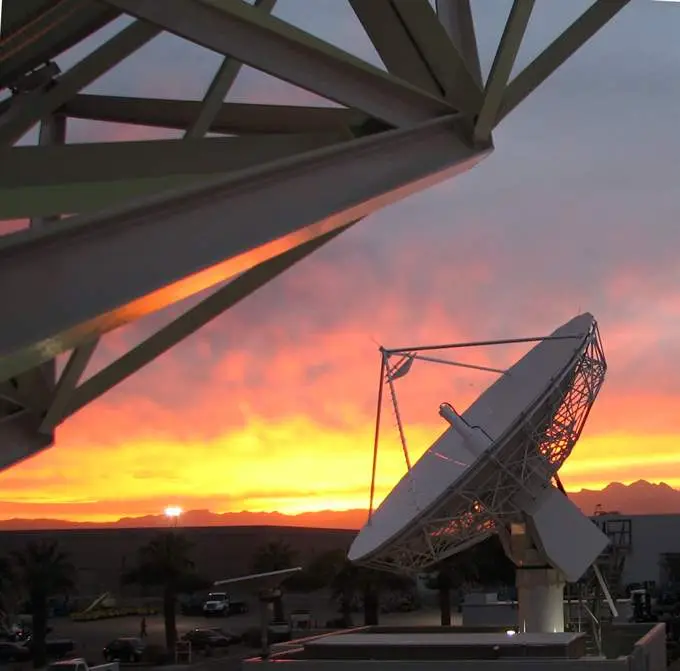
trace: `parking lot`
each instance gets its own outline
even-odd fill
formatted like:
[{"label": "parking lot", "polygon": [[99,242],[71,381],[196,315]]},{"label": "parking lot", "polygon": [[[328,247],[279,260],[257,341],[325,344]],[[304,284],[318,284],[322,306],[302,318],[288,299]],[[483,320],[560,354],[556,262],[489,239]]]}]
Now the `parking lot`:
[{"label": "parking lot", "polygon": [[[102,648],[117,637],[138,637],[140,633],[141,617],[133,616],[82,622],[74,622],[67,618],[54,618],[49,622],[52,629],[49,638],[71,638],[76,644],[78,652],[94,663],[102,661]],[[177,615],[177,629],[179,637],[194,628],[217,627],[240,634],[260,625],[260,616],[257,601],[250,599],[249,603],[250,609],[248,613],[228,617],[206,618],[202,616],[191,616]],[[288,613],[295,610],[309,610],[313,623],[323,627],[327,620],[337,617],[337,609],[326,595],[303,595],[291,594],[286,596],[286,609]],[[164,645],[164,626],[162,614],[146,617],[147,643]],[[249,650],[243,646],[242,651],[245,655]],[[360,620],[359,614],[356,621]]]},{"label": "parking lot", "polygon": [[[102,650],[105,645],[117,637],[139,636],[141,617],[122,617],[88,622],[74,622],[65,618],[56,618],[51,621],[52,632],[49,638],[70,638],[76,643],[78,653],[94,663],[103,662]],[[247,630],[259,626],[259,612],[256,602],[250,602],[250,612],[225,618],[213,618],[177,616],[177,628],[179,636],[194,628],[218,627],[241,634]],[[286,596],[286,608],[288,613],[295,610],[309,610],[313,624],[323,628],[327,620],[337,617],[337,610],[331,601],[325,595],[301,595],[291,594]],[[381,622],[385,624],[399,624],[427,625],[439,623],[439,613],[435,608],[405,613],[381,614]],[[148,644],[164,644],[164,629],[163,618],[161,614],[146,617]],[[242,657],[254,653],[252,649],[238,645],[230,649],[230,657],[237,661]],[[362,624],[362,613],[355,613],[355,624]],[[208,666],[213,663],[207,660]]]}]

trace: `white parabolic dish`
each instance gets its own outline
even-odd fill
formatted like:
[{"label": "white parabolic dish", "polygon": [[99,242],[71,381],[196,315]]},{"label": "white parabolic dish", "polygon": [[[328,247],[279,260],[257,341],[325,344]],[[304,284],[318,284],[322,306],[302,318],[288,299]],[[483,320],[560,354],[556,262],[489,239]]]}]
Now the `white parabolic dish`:
[{"label": "white parabolic dish", "polygon": [[483,393],[457,420],[465,426],[463,431],[450,426],[403,477],[373,514],[371,519],[358,535],[349,551],[349,560],[386,569],[419,570],[479,542],[493,532],[496,524],[516,519],[520,511],[516,498],[521,495],[535,496],[550,485],[551,479],[572,451],[604,379],[606,364],[595,319],[589,314],[581,314],[562,326],[532,349]]}]

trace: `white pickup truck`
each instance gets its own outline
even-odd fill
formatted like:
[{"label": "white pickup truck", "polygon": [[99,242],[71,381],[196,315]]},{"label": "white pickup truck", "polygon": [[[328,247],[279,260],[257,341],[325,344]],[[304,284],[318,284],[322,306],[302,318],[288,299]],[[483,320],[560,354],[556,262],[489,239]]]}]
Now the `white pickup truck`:
[{"label": "white pickup truck", "polygon": [[89,666],[85,659],[81,658],[72,658],[74,659],[62,660],[53,663],[48,666],[46,671],[119,671],[119,663],[117,662],[108,663],[95,666]]},{"label": "white pickup truck", "polygon": [[245,613],[249,611],[246,602],[232,599],[227,593],[221,592],[211,592],[208,597],[203,606],[203,613],[205,617],[218,616],[226,616]]}]

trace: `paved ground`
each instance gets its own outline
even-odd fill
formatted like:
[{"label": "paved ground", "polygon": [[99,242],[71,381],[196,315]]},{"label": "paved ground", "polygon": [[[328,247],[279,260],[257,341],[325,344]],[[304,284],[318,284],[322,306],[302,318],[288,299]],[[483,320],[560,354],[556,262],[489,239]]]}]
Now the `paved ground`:
[{"label": "paved ground", "polygon": [[[51,621],[52,632],[50,638],[68,638],[75,641],[79,652],[89,660],[93,662],[102,660],[102,648],[113,639],[120,637],[139,636],[141,617],[125,617],[88,622],[73,622],[67,619],[55,619]],[[257,624],[256,614],[219,619],[206,619],[202,617],[190,617],[178,616],[178,631],[180,635],[196,627],[223,627],[240,633]],[[147,621],[147,643],[163,645],[164,640],[164,628],[162,616],[148,616]]]},{"label": "paved ground", "polygon": [[[141,617],[126,617],[88,622],[73,622],[67,619],[55,619],[50,622],[53,629],[50,638],[71,638],[77,643],[79,653],[95,664],[102,661],[102,649],[109,642],[118,637],[139,635]],[[211,618],[178,616],[177,624],[180,635],[196,627],[219,627],[241,633],[250,628],[259,626],[259,615],[257,604],[253,602],[250,613],[223,618]],[[337,617],[336,608],[327,597],[315,595],[302,595],[288,594],[286,598],[285,605],[288,612],[297,609],[308,609],[317,625],[323,627],[328,619]],[[393,613],[381,615],[381,624],[439,624],[439,614],[434,608],[407,613]],[[164,638],[163,618],[159,615],[147,617],[147,642],[154,644],[163,644]],[[231,650],[229,659],[220,661],[219,669],[238,669],[240,659],[256,652],[241,646],[236,646]],[[206,660],[200,664],[207,669],[216,665],[214,660]],[[354,620],[357,625],[361,624],[362,615],[357,613]]]}]

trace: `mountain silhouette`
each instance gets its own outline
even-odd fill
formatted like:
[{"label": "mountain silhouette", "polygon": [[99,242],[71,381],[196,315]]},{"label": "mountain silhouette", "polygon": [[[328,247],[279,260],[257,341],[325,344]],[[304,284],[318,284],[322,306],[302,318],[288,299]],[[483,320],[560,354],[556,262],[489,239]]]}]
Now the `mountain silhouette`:
[{"label": "mountain silhouette", "polygon": [[592,515],[599,508],[606,512],[619,512],[625,514],[680,514],[680,490],[675,489],[665,483],[652,484],[644,480],[639,480],[628,485],[617,482],[610,483],[601,491],[583,489],[578,492],[569,492],[569,496],[585,514]]},{"label": "mountain silhouette", "polygon": [[[642,479],[629,485],[613,482],[601,490],[583,489],[577,492],[569,492],[569,497],[587,515],[593,515],[598,509],[605,512],[619,512],[625,514],[680,514],[680,492],[665,483],[653,484]],[[185,512],[181,518],[181,527],[266,526],[321,528],[355,530],[361,528],[367,519],[367,511],[362,509],[342,511],[320,511],[288,515],[277,512],[243,512],[214,513],[209,510],[193,510]],[[142,528],[167,527],[169,523],[163,515],[150,515],[139,517],[127,517],[111,523],[93,523],[48,519],[18,519],[0,520],[0,530],[53,530],[77,528]]]}]

